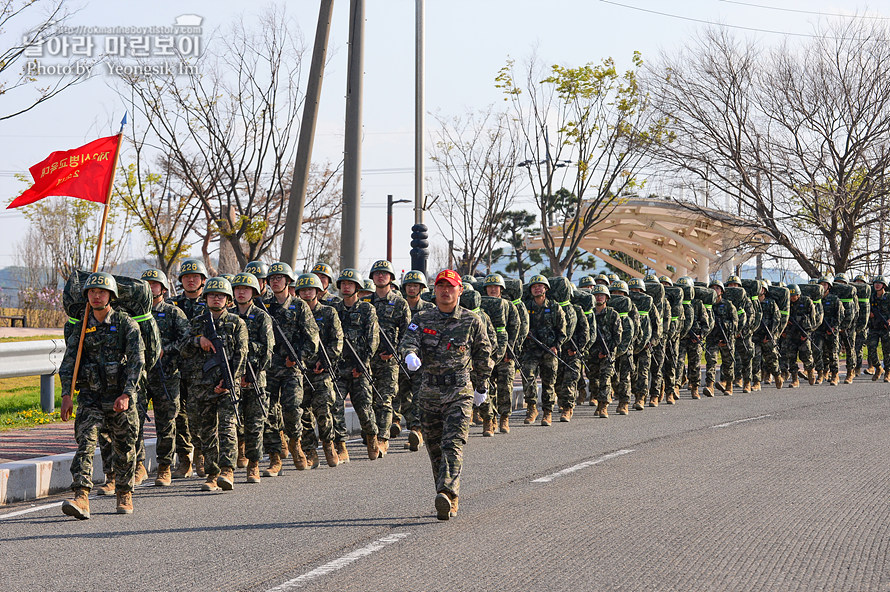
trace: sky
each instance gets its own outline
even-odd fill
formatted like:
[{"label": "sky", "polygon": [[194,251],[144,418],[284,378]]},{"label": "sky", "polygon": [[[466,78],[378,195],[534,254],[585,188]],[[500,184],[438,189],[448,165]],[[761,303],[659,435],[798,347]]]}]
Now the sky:
[{"label": "sky", "polygon": [[[722,0],[572,0],[426,0],[426,123],[428,133],[435,122],[430,113],[452,116],[504,103],[493,82],[498,70],[511,58],[521,63],[535,53],[544,63],[576,66],[614,56],[620,70],[629,66],[633,51],[641,51],[644,60],[654,61],[660,52],[675,53],[709,22],[732,27],[739,36],[753,36],[766,44],[780,43],[785,37],[805,39],[820,21],[832,15],[864,14],[866,4],[836,0],[753,0],[749,2]],[[414,126],[415,0],[366,0],[362,165],[361,268],[367,270],[373,261],[385,257],[386,195],[414,200]],[[116,133],[126,105],[111,86],[112,79],[103,73],[23,115],[0,123],[0,201],[5,203],[26,188],[15,178],[53,151],[73,148],[100,136]],[[74,13],[68,25],[101,26],[169,26],[183,14],[201,15],[204,38],[240,19],[249,22],[270,5],[283,6],[297,24],[311,53],[320,1],[299,0],[247,3],[228,0],[127,2],[82,0],[70,2]],[[343,150],[349,1],[336,0],[313,157],[317,161],[340,162]],[[15,210],[0,210],[0,268],[14,264],[16,245],[24,236],[28,222]],[[410,228],[414,221],[412,203],[394,207],[394,265],[397,270],[409,269]],[[130,234],[130,257],[143,258],[148,248],[138,231]],[[884,0],[867,5],[870,15],[890,15],[890,2]],[[3,48],[24,32],[13,25],[0,34]],[[520,195],[518,205],[532,205],[532,195]],[[446,240],[433,231],[433,244]]]}]

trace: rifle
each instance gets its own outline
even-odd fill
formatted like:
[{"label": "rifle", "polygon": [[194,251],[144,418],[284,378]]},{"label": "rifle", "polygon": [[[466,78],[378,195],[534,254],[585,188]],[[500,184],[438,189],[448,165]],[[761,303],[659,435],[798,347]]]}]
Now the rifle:
[{"label": "rifle", "polygon": [[341,400],[345,401],[345,398],[339,388],[337,384],[337,379],[333,372],[333,367],[332,362],[326,349],[323,343],[322,344],[320,340],[320,348],[325,359],[325,368],[332,379],[333,387],[337,395]]},{"label": "rifle", "polygon": [[250,361],[246,361],[246,367],[247,381],[251,384],[264,418],[268,416],[268,412],[264,403],[262,394],[257,384],[258,376],[253,366]]},{"label": "rifle", "polygon": [[526,338],[530,339],[545,351],[557,359],[561,363],[569,369],[576,374],[580,375],[580,372],[574,368],[565,361],[539,340],[530,332]]},{"label": "rifle", "polygon": [[515,359],[517,363],[516,367],[519,371],[522,378],[526,383],[530,382],[529,378],[526,375],[522,369],[514,350],[508,340],[507,344],[507,349],[511,356],[514,361]]},{"label": "rifle", "polygon": [[228,357],[222,340],[218,334],[211,310],[207,310],[205,322],[205,336],[212,342],[215,352],[212,357],[205,362],[202,369],[205,372],[214,367],[219,366],[223,375],[223,382],[225,387],[228,391],[229,398],[232,405],[237,426],[240,428],[242,425],[238,408],[239,401],[236,395],[235,383]]},{"label": "rifle", "polygon": [[174,402],[168,390],[166,383],[167,379],[165,371],[163,367],[163,358],[159,358],[156,364],[157,369],[158,367],[158,372],[161,379],[164,392],[166,399],[172,406]]},{"label": "rifle", "polygon": [[399,359],[399,357],[395,347],[392,342],[387,335],[384,329],[382,327],[378,329],[381,336],[382,336],[390,350],[398,365],[401,371],[404,372],[407,377],[411,377],[408,371],[403,365]]},{"label": "rifle", "polygon": [[569,340],[570,344],[575,348],[576,354],[578,357],[589,376],[591,373],[589,368],[584,361],[582,353],[580,349],[577,345],[572,336]]},{"label": "rifle", "polygon": [[597,337],[597,341],[602,347],[604,353],[609,364],[613,364],[614,363],[609,349],[603,334],[598,327],[596,331]]},{"label": "rifle", "polygon": [[882,330],[886,330],[890,327],[890,323],[887,319],[880,311],[879,307],[875,305],[870,307],[871,313],[873,314],[877,314],[883,324]]},{"label": "rifle", "polygon": [[[304,378],[307,378],[307,372],[300,360],[294,349],[277,320],[269,311],[264,301],[256,298],[255,302],[259,302],[263,309],[270,317],[272,321],[273,327],[281,341],[288,351],[288,358],[295,363],[296,367],[300,372]],[[306,380],[311,390],[314,394],[315,389],[310,380]]]},{"label": "rifle", "polygon": [[804,330],[794,318],[789,315],[789,321],[792,325],[798,329],[805,338],[805,341],[809,341],[813,347],[817,349],[820,355],[822,355],[822,350],[811,338],[810,334]]},{"label": "rifle", "polygon": [[774,337],[772,333],[766,326],[763,320],[761,319],[760,329],[761,327],[769,338],[770,341],[773,346],[773,347],[777,347],[777,344]]},{"label": "rifle", "polygon": [[135,398],[137,407],[140,412],[147,422],[152,422],[151,418],[148,414],[147,403],[143,402],[137,394]]},{"label": "rifle", "polygon": [[364,364],[354,347],[344,333],[344,343],[348,348],[354,357],[356,362],[357,363],[362,374],[367,377],[372,388],[373,392],[381,403],[385,400],[377,390],[373,382],[373,378],[370,372]]}]

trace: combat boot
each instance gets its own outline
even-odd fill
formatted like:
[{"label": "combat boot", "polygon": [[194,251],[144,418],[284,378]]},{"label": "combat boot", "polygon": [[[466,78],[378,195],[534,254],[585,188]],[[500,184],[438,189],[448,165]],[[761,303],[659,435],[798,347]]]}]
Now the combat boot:
[{"label": "combat boot", "polygon": [[714,395],[713,388],[714,390],[714,383],[712,382],[707,382],[706,385],[703,390],[703,395],[707,397],[713,397]]},{"label": "combat boot", "polygon": [[282,452],[281,453],[281,458],[285,460],[288,456],[290,449],[288,445],[288,439],[285,434],[284,431],[280,431],[281,447]]},{"label": "combat boot", "polygon": [[227,491],[232,491],[234,484],[234,471],[232,467],[223,468],[220,474],[217,479],[217,484],[222,490]]},{"label": "combat boot", "polygon": [[483,437],[493,437],[495,428],[495,421],[492,417],[491,419],[483,419],[483,434],[482,432]]},{"label": "combat boot", "polygon": [[317,468],[320,464],[319,454],[318,456],[317,448],[313,447],[305,450],[305,455],[307,463],[309,469],[313,469]]},{"label": "combat boot", "polygon": [[116,512],[119,514],[133,514],[133,509],[132,492],[128,491],[124,492],[118,492],[117,495]]},{"label": "combat boot", "polygon": [[339,460],[341,464],[348,463],[350,459],[347,447],[345,442],[340,441],[335,443],[335,449],[337,453]]},{"label": "combat boot", "polygon": [[219,474],[213,475],[207,475],[205,481],[201,486],[201,491],[209,492],[220,491],[220,487],[218,483]]},{"label": "combat boot", "polygon": [[451,494],[451,507],[449,513],[449,517],[456,517],[458,510],[458,496],[455,494]]},{"label": "combat boot", "polygon": [[852,384],[855,373],[854,371],[848,371],[843,382],[845,383],[843,384]]},{"label": "combat boot", "polygon": [[743,382],[741,378],[737,379],[731,384],[739,388],[742,388],[743,386]]},{"label": "combat boot", "polygon": [[399,421],[394,420],[391,424],[389,431],[389,435],[390,439],[395,439],[401,434],[402,428]]},{"label": "combat boot", "polygon": [[158,468],[157,476],[155,480],[155,486],[172,486],[172,479],[171,472],[169,464],[161,464]]},{"label": "combat boot", "polygon": [[103,496],[115,494],[115,476],[113,472],[111,473],[107,473],[105,483],[96,490],[97,495]]},{"label": "combat boot", "polygon": [[724,396],[733,396],[733,389],[734,383],[728,380],[721,383],[723,386],[723,392]]},{"label": "combat boot", "polygon": [[838,373],[832,373],[831,376],[829,383],[832,386],[837,386],[839,383],[839,378]]},{"label": "combat boot", "polygon": [[745,393],[750,393],[752,389],[751,384],[749,381],[745,381],[743,384],[742,392]]},{"label": "combat boot", "polygon": [[623,401],[618,404],[615,412],[619,415],[629,415],[629,401]]},{"label": "combat boot", "polygon": [[598,404],[595,414],[596,415],[602,418],[608,418],[608,412],[607,410],[608,406],[608,402],[602,402],[598,401],[597,406]]},{"label": "combat boot", "polygon": [[761,385],[760,381],[754,381],[751,386],[751,391],[753,392],[757,392],[761,391]]},{"label": "combat boot", "polygon": [[206,477],[204,458],[204,454],[196,454],[195,467],[195,472],[198,477]]},{"label": "combat boot", "polygon": [[293,439],[289,439],[289,450],[292,456],[293,464],[297,470],[305,470],[308,466],[307,458],[303,451],[299,440]]},{"label": "combat boot", "polygon": [[789,388],[798,388],[799,386],[799,378],[797,374],[793,375],[793,379],[789,386]]},{"label": "combat boot", "polygon": [[337,453],[334,448],[334,443],[331,441],[324,441],[322,445],[327,465],[332,468],[335,467],[339,464],[339,458]]},{"label": "combat boot", "polygon": [[644,408],[643,402],[641,401],[641,397],[635,395],[635,399],[634,402],[633,407],[635,410],[642,411]]},{"label": "combat boot", "polygon": [[[810,382],[811,385],[819,385],[823,382],[824,378],[825,377],[824,372],[820,371],[816,373],[815,374],[815,379]],[[809,378],[809,374],[808,372],[808,376]]]},{"label": "combat boot", "polygon": [[510,433],[509,420],[509,415],[504,414],[500,417],[499,430],[500,433],[508,434]]},{"label": "combat boot", "polygon": [[482,425],[483,421],[481,414],[478,408],[474,408],[473,411],[471,425]]},{"label": "combat boot", "polygon": [[547,410],[543,411],[540,425],[546,427],[550,426],[552,421],[552,412]]},{"label": "combat boot", "polygon": [[248,460],[246,456],[246,446],[244,441],[239,436],[238,441],[237,455],[236,466],[239,468],[243,468],[247,466]]},{"label": "combat boot", "polygon": [[875,367],[874,370],[872,377],[872,381],[876,382],[880,380],[883,373],[881,368],[879,367]]},{"label": "combat boot", "polygon": [[282,464],[281,455],[276,452],[269,452],[269,467],[262,472],[263,476],[268,477],[277,477],[282,469]]},{"label": "combat boot", "polygon": [[436,510],[438,520],[447,520],[450,518],[451,506],[451,498],[445,492],[439,492],[436,497],[434,503]]},{"label": "combat boot", "polygon": [[180,455],[178,465],[171,475],[173,479],[180,479],[190,477],[192,473],[192,464],[189,455]]},{"label": "combat boot", "polygon": [[65,500],[62,505],[62,510],[64,514],[80,520],[86,520],[90,518],[90,513],[88,495],[88,490],[84,488],[78,488],[74,490],[74,496],[73,500]]},{"label": "combat boot", "polygon": [[775,376],[775,385],[777,389],[781,389],[783,385],[783,381],[784,382],[782,373],[780,373]]},{"label": "combat boot", "polygon": [[138,463],[135,471],[134,480],[135,486],[139,486],[147,479],[148,475],[147,471],[143,463]]},{"label": "combat boot", "polygon": [[419,447],[423,446],[423,438],[422,434],[419,429],[415,428],[410,431],[408,437],[407,448],[411,451],[415,452],[419,450]]},{"label": "combat boot", "polygon": [[564,407],[561,411],[560,418],[560,422],[570,422],[573,414],[573,407]]},{"label": "combat boot", "polygon": [[538,414],[537,408],[535,403],[529,403],[527,406],[527,414],[524,423],[527,425],[534,423],[535,419],[537,418]]},{"label": "combat boot", "polygon": [[366,436],[367,446],[367,450],[368,456],[370,460],[376,460],[379,455],[379,450],[377,437],[376,435]]},{"label": "combat boot", "polygon": [[861,372],[866,375],[871,375],[875,372],[875,367],[870,364],[869,364],[867,368]]},{"label": "combat boot", "polygon": [[814,369],[810,369],[807,373],[807,378],[811,386],[815,384],[816,376],[815,370]]},{"label": "combat boot", "polygon": [[886,372],[884,372],[883,377],[883,382],[886,383],[890,382],[890,373]]},{"label": "combat boot", "polygon": [[589,407],[590,406],[598,406],[599,403],[593,395],[592,394],[588,402]]},{"label": "combat boot", "polygon": [[246,483],[260,483],[260,478],[259,461],[249,460],[248,463],[247,468]]},{"label": "combat boot", "polygon": [[378,447],[378,458],[383,458],[388,452],[389,443],[388,439],[380,438],[378,437],[377,445]]},{"label": "combat boot", "polygon": [[689,391],[690,389],[691,398],[694,399],[700,399],[701,397],[698,391],[698,387],[696,386],[690,386]]}]

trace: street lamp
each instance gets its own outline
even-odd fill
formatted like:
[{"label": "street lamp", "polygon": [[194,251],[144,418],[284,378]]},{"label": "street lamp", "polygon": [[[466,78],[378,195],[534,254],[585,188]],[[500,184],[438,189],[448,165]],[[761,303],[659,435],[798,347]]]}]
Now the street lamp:
[{"label": "street lamp", "polygon": [[388,261],[392,262],[392,226],[393,214],[392,212],[393,204],[402,203],[410,203],[410,200],[405,199],[393,200],[393,195],[387,195],[387,240],[386,257]]}]

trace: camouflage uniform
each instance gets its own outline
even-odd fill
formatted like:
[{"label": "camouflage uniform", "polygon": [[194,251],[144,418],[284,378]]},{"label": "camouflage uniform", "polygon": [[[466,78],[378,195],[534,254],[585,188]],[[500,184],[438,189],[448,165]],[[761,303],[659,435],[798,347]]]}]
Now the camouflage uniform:
[{"label": "camouflage uniform", "polygon": [[[390,343],[397,348],[400,340],[406,330],[411,318],[411,312],[406,301],[397,290],[391,289],[387,295],[381,297],[374,293],[368,298],[362,299],[374,306],[380,331],[386,334],[381,335],[377,351],[371,359],[370,368],[379,397],[373,398],[373,410],[378,430],[378,437],[385,440],[389,438],[389,432],[393,414],[392,402],[395,396],[400,372],[400,367]],[[393,354],[393,357],[385,361],[379,357],[385,354]],[[390,344],[384,338],[388,337]]]},{"label": "camouflage uniform", "polygon": [[653,357],[655,353],[653,344],[661,341],[662,327],[662,321],[659,311],[653,298],[642,292],[632,293],[631,298],[637,306],[641,325],[642,336],[634,341],[637,345],[633,354],[633,368],[631,389],[635,400],[635,405],[644,403],[649,392],[650,380],[650,371],[653,364]]},{"label": "camouflage uniform", "polygon": [[796,302],[791,302],[789,321],[783,334],[785,338],[781,344],[781,354],[785,361],[787,370],[791,375],[791,379],[794,380],[798,369],[797,362],[799,356],[804,365],[804,369],[808,372],[814,368],[809,334],[812,330],[815,317],[815,306],[809,297],[801,295]]},{"label": "camouflage uniform", "polygon": [[[197,416],[197,407],[193,405],[194,399],[188,396],[190,381],[188,376],[182,375],[180,383],[180,404],[179,411],[176,417],[176,452],[180,459],[190,455],[195,451],[195,458],[201,454],[200,433],[200,420]],[[181,310],[189,321],[204,314],[206,310],[206,304],[202,298],[189,299],[184,292],[169,300]]]},{"label": "camouflage uniform", "polygon": [[715,319],[714,327],[707,337],[705,353],[706,361],[706,382],[708,386],[713,385],[716,379],[716,370],[718,351],[721,359],[720,369],[722,381],[730,388],[734,378],[734,347],[735,343],[733,337],[737,333],[739,316],[734,305],[726,299],[722,299],[719,303],[713,305],[712,309]]},{"label": "camouflage uniform", "polygon": [[681,339],[679,349],[679,363],[682,368],[685,359],[688,367],[686,373],[689,386],[697,388],[700,384],[701,374],[700,368],[703,344],[712,327],[711,319],[705,304],[700,299],[693,299],[691,303],[693,319],[691,328],[685,337]]},{"label": "camouflage uniform", "polygon": [[835,294],[828,293],[823,298],[823,322],[814,332],[812,336],[813,342],[814,364],[817,371],[832,378],[839,373],[839,328],[844,322],[844,305]]},{"label": "camouflage uniform", "polygon": [[523,346],[520,356],[520,363],[524,374],[529,380],[523,379],[524,396],[527,407],[536,408],[537,392],[535,380],[540,373],[541,383],[541,406],[544,412],[551,412],[555,401],[555,388],[557,360],[551,352],[544,351],[541,345],[534,342],[530,336],[534,336],[548,348],[555,347],[558,352],[566,338],[566,325],[565,316],[561,308],[553,299],[545,297],[543,304],[539,306],[532,297],[524,302],[529,314],[529,336]]},{"label": "camouflage uniform", "polygon": [[[332,377],[337,375],[337,366],[343,351],[343,332],[340,319],[334,307],[318,303],[312,313],[319,330],[319,354],[317,360],[325,370],[317,375],[314,371],[316,361],[310,362],[304,384],[310,383],[314,389],[304,390],[308,395],[304,397],[303,430],[302,447],[304,451],[317,448],[319,438],[326,443],[334,441],[333,411],[337,398]],[[318,436],[312,422],[313,417],[317,426]],[[331,367],[329,367],[324,353],[330,359]]]},{"label": "camouflage uniform", "polygon": [[[870,317],[867,341],[868,359],[869,365],[874,366],[876,374],[882,367],[885,371],[890,369],[890,293],[886,291],[880,296],[873,290],[870,302]],[[879,343],[882,349],[883,359],[883,366],[878,356]]]},{"label": "camouflage uniform", "polygon": [[[348,395],[359,420],[363,436],[377,436],[378,428],[372,407],[372,391],[370,377],[363,374],[356,378],[353,374],[353,370],[361,371],[361,367],[357,362],[346,342],[347,340],[354,348],[365,368],[369,368],[371,357],[378,347],[380,338],[376,309],[367,302],[359,301],[349,308],[342,300],[332,307],[338,312],[344,337],[344,348],[338,371],[338,387],[344,397]],[[335,408],[334,433],[336,442],[344,442],[346,437],[345,421],[343,417],[342,401],[338,399],[338,404]]]},{"label": "camouflage uniform", "polygon": [[[859,309],[859,313],[855,327],[855,335],[851,335],[851,340],[853,348],[852,355],[848,352],[848,371],[851,366],[857,375],[861,369],[863,358],[862,351],[866,344],[868,336],[868,329],[870,322],[871,315],[870,306],[870,298],[860,297],[857,294],[857,298]],[[860,282],[854,282],[854,286]],[[850,333],[854,333],[852,329]]]},{"label": "camouflage uniform", "polygon": [[[302,434],[302,410],[303,392],[301,368],[318,357],[319,331],[308,305],[299,298],[288,296],[282,304],[275,299],[268,305],[268,312],[279,329],[275,329],[275,341],[270,368],[267,373],[267,381],[269,396],[269,414],[264,433],[263,446],[267,453],[282,454],[281,431],[293,442],[300,442]],[[281,339],[287,339],[300,359],[291,361],[296,362],[296,366],[288,367],[286,363],[290,357],[288,349]]]},{"label": "camouflage uniform", "polygon": [[[502,364],[506,353],[508,338],[507,326],[496,326],[489,315],[480,308],[471,310],[481,317],[486,324],[486,330],[492,349],[492,369]],[[489,395],[485,402],[479,406],[480,415],[485,420],[494,420],[497,412],[497,392],[496,377],[493,369],[489,381],[484,385]],[[501,298],[496,301],[501,305],[505,317],[507,312],[506,306],[508,303]]]},{"label": "camouflage uniform", "polygon": [[[623,341],[621,320],[618,313],[610,307],[606,306],[602,310],[594,309],[595,327],[596,334],[591,334],[591,344],[588,350],[588,365],[591,374],[590,378],[591,404],[595,401],[606,404],[611,403],[612,397],[611,379],[614,372],[614,362],[620,345]],[[607,353],[605,357],[599,357],[603,353]],[[603,347],[605,341],[607,352]]]},{"label": "camouflage uniform", "polygon": [[734,362],[735,378],[741,381],[743,385],[750,385],[753,377],[753,370],[752,366],[754,351],[752,336],[755,322],[759,326],[758,310],[754,307],[752,301],[746,296],[745,307],[737,309],[738,324],[735,339],[735,358]]},{"label": "camouflage uniform", "polygon": [[267,386],[266,373],[271,362],[274,340],[274,335],[271,317],[254,303],[243,314],[237,307],[229,312],[237,314],[246,324],[248,336],[248,349],[244,372],[247,379],[247,364],[251,365],[256,377],[256,389],[251,386],[242,389],[240,405],[242,421],[242,429],[245,446],[245,457],[250,461],[258,461],[262,458],[265,424],[268,419],[269,397],[266,387]]},{"label": "camouflage uniform", "polygon": [[[561,358],[569,364],[567,368],[561,361],[558,365],[556,385],[556,390],[559,407],[563,410],[574,408],[577,396],[577,387],[578,379],[581,375],[582,361],[590,336],[590,327],[583,310],[579,305],[569,304],[574,310],[576,320],[574,326],[574,331],[570,338],[564,342],[561,352]],[[575,351],[573,355],[568,354],[570,350]]]},{"label": "camouflage uniform", "polygon": [[513,404],[513,384],[516,372],[516,361],[513,356],[518,348],[522,321],[519,311],[516,306],[511,300],[504,298],[507,308],[506,343],[510,346],[503,358],[495,364],[490,383],[491,388],[490,397],[497,413],[501,418],[511,415]]},{"label": "camouflage uniform", "polygon": [[[153,306],[152,311],[161,336],[163,355],[149,374],[147,385],[147,396],[153,403],[155,413],[154,417],[157,435],[156,451],[158,464],[171,465],[173,460],[174,448],[177,439],[176,428],[176,419],[180,411],[180,387],[179,352],[182,346],[186,344],[190,336],[190,331],[188,319],[181,309],[166,302],[161,302]],[[162,364],[166,380],[162,380],[159,368]]]},{"label": "camouflage uniform", "polygon": [[[92,313],[88,315],[76,388],[79,392],[75,422],[75,437],[78,447],[71,465],[72,489],[92,489],[93,459],[101,428],[105,427],[110,435],[114,453],[115,488],[117,493],[132,492],[136,465],[136,443],[138,435],[137,386],[144,369],[144,346],[138,326],[127,314],[111,309],[101,324]],[[72,328],[66,342],[66,350],[59,370],[63,395],[71,394],[74,367],[83,320],[79,320]],[[113,411],[114,401],[123,394],[129,395],[129,405],[126,411],[118,412]]]},{"label": "camouflage uniform", "polygon": [[[405,426],[410,430],[420,430],[420,421],[414,403],[414,396],[420,387],[420,373],[414,373],[410,377],[406,376],[404,372],[400,372],[397,396],[393,403],[394,417],[398,414],[403,415]],[[409,307],[412,317],[422,311],[431,308],[435,308],[435,305],[425,300],[418,298],[417,304],[413,307]]]},{"label": "camouflage uniform", "polygon": [[[191,339],[181,349],[183,373],[188,377],[200,421],[200,435],[205,462],[205,470],[208,476],[217,475],[224,469],[234,469],[237,455],[237,433],[235,413],[229,394],[218,394],[213,391],[223,379],[223,371],[219,364],[204,369],[215,353],[203,351],[199,344],[200,336],[210,338],[206,329],[210,310],[206,313],[190,320]],[[248,351],[248,331],[244,322],[238,315],[225,311],[215,320],[216,330],[224,344],[234,382],[236,399]]]},{"label": "camouflage uniform", "polygon": [[437,308],[423,311],[413,318],[399,346],[399,355],[402,360],[409,353],[415,353],[422,361],[421,372],[421,386],[417,394],[416,403],[421,419],[422,430],[430,459],[437,492],[455,496],[459,494],[463,447],[467,441],[473,401],[472,384],[485,385],[493,368],[491,357],[492,348],[480,316],[458,306],[451,314],[443,313]]},{"label": "camouflage uniform", "polygon": [[756,383],[760,383],[766,374],[775,377],[779,372],[779,368],[776,335],[780,321],[780,310],[776,302],[767,294],[760,304],[762,312],[762,318],[760,326],[756,329],[753,335],[754,351],[754,360],[752,366],[752,380]]}]

